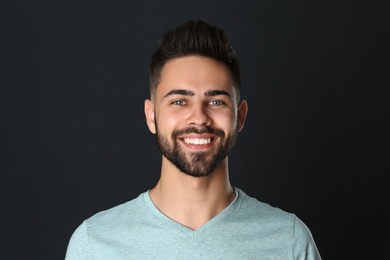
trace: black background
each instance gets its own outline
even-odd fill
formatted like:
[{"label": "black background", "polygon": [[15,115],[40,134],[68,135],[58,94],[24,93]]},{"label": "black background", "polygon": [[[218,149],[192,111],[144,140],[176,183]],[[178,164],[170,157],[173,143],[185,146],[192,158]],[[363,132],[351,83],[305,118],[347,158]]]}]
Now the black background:
[{"label": "black background", "polygon": [[242,66],[243,97],[250,103],[246,125],[230,158],[231,183],[260,200],[294,213],[304,221],[311,230],[323,259],[390,259],[389,217],[389,84],[388,27],[389,1],[206,1],[202,0],[184,1],[2,1],[0,6],[1,38],[0,44],[1,124],[1,242],[0,259],[63,259],[70,236],[81,221],[95,213],[131,199],[153,186],[158,181],[161,159],[154,137],[147,129],[143,112],[143,100],[148,97],[148,68],[151,54],[161,33],[188,19],[203,19],[227,29]]}]

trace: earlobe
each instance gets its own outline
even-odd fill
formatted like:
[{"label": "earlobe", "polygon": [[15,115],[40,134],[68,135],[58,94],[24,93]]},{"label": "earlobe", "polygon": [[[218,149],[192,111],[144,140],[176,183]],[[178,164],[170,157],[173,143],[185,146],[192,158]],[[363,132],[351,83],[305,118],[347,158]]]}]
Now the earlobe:
[{"label": "earlobe", "polygon": [[237,121],[237,131],[239,132],[243,129],[245,122],[248,110],[248,105],[246,100],[241,100],[239,106],[238,104]]},{"label": "earlobe", "polygon": [[146,119],[146,122],[150,131],[154,134],[156,133],[154,110],[154,105],[152,101],[148,99],[147,98],[144,102],[144,111]]}]

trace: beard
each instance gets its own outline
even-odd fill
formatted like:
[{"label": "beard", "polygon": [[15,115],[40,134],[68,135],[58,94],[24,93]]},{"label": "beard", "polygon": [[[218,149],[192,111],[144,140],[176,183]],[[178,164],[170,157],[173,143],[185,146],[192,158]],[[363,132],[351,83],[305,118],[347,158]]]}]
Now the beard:
[{"label": "beard", "polygon": [[[235,130],[232,135],[226,137],[224,131],[206,126],[200,129],[193,127],[173,131],[171,137],[171,141],[160,134],[156,123],[156,136],[158,145],[160,150],[164,156],[182,172],[193,177],[205,177],[211,175],[218,166],[231,152],[235,144],[237,137],[237,131]],[[191,133],[195,133],[200,134],[205,133],[209,133],[219,137],[221,141],[216,151],[208,151],[186,152],[182,150],[179,143],[178,136]]]}]

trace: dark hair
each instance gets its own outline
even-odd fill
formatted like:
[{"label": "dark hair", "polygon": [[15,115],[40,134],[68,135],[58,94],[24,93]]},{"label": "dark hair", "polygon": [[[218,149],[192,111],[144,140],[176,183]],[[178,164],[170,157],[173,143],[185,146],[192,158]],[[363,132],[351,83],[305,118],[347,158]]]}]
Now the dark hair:
[{"label": "dark hair", "polygon": [[150,86],[151,96],[155,95],[156,88],[160,82],[161,72],[166,62],[172,59],[186,56],[195,55],[203,56],[211,58],[221,62],[226,65],[234,81],[238,99],[240,99],[240,90],[241,86],[240,77],[240,70],[238,60],[234,51],[229,42],[229,37],[224,29],[214,26],[202,20],[188,20],[177,27],[164,33],[160,39],[158,46],[152,56],[150,67]]}]

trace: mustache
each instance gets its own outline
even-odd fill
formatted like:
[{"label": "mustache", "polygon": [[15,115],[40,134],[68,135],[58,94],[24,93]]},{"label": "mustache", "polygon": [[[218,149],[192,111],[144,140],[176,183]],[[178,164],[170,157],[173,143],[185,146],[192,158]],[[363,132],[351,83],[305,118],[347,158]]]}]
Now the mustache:
[{"label": "mustache", "polygon": [[225,135],[224,131],[219,129],[215,129],[208,126],[205,126],[201,128],[194,127],[190,127],[183,129],[174,130],[171,137],[176,138],[181,135],[185,134],[189,134],[193,133],[198,134],[202,134],[207,133],[222,137],[226,136]]}]

